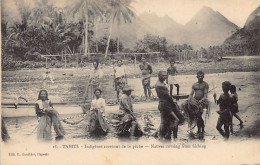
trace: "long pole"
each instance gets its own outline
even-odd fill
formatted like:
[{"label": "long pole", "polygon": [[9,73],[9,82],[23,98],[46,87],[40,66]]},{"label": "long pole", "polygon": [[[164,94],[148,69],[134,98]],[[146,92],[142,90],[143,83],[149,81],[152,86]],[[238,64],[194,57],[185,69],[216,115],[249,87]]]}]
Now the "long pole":
[{"label": "long pole", "polygon": [[65,69],[66,67],[66,62],[67,64],[66,59],[66,54],[65,57]]},{"label": "long pole", "polygon": [[46,56],[45,61],[46,67],[47,69],[47,62],[48,58]]}]

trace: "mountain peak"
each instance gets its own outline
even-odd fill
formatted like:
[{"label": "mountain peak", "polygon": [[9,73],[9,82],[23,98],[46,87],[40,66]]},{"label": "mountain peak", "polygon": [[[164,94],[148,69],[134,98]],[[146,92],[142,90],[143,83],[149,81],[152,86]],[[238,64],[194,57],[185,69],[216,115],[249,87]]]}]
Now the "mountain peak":
[{"label": "mountain peak", "polygon": [[199,11],[200,12],[215,12],[212,8],[207,6],[203,6]]},{"label": "mountain peak", "polygon": [[245,26],[244,24],[244,28],[249,29],[260,29],[259,26],[260,28],[260,6],[254,10],[249,16],[246,21]]},{"label": "mountain peak", "polygon": [[200,46],[207,47],[211,45],[219,45],[223,43],[225,39],[231,35],[237,30],[239,29],[236,25],[231,22],[225,17],[220,13],[218,11],[214,11],[212,8],[205,6],[199,10],[189,22],[185,25],[185,29],[189,32],[190,32],[189,39],[191,42],[188,44],[194,45],[194,43]]}]

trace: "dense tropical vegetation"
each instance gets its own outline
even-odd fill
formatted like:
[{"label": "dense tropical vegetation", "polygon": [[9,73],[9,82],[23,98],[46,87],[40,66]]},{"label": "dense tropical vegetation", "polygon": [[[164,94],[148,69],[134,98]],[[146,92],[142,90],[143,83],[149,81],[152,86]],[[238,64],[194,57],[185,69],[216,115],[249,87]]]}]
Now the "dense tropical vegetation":
[{"label": "dense tropical vegetation", "polygon": [[[2,42],[2,70],[6,69],[30,67],[44,67],[44,59],[41,55],[73,54],[65,60],[76,60],[82,63],[86,58],[89,59],[89,54],[105,54],[105,59],[109,53],[130,52],[146,53],[147,52],[161,52],[161,56],[165,58],[172,57],[176,57],[178,53],[184,50],[194,50],[191,46],[186,44],[180,45],[168,44],[166,38],[157,35],[147,34],[141,39],[136,42],[136,46],[130,50],[124,46],[119,37],[112,38],[113,28],[120,29],[121,23],[131,23],[135,16],[134,10],[131,6],[133,0],[77,0],[70,3],[72,4],[62,7],[58,7],[53,4],[51,0],[36,0],[33,5],[24,0],[15,0],[19,17],[16,21],[12,22],[3,15],[1,22]],[[225,46],[221,46],[209,47],[207,50],[202,47],[203,56],[214,57],[225,52],[233,52],[240,49],[247,50],[243,47],[228,47],[226,43]],[[62,63],[65,59],[57,56],[50,59],[54,61],[54,66],[61,67],[58,62]],[[105,29],[106,33],[100,33],[101,28]],[[6,14],[13,12],[9,11]],[[105,23],[107,26],[103,26]]]}]

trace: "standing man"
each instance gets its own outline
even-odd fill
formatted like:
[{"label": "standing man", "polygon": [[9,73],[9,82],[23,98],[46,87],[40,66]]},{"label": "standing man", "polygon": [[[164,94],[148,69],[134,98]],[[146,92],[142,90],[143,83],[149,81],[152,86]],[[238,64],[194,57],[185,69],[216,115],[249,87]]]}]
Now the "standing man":
[{"label": "standing man", "polygon": [[182,104],[182,107],[184,111],[187,115],[189,120],[188,124],[189,126],[191,136],[193,134],[192,130],[196,127],[196,124],[198,129],[198,134],[199,138],[202,138],[203,137],[204,129],[205,125],[202,116],[204,109],[207,109],[208,112],[209,108],[209,101],[207,100],[207,96],[209,88],[209,84],[204,81],[203,82],[204,77],[204,73],[202,71],[198,71],[197,74],[198,82],[194,83],[192,86],[191,92],[187,101]]},{"label": "standing man", "polygon": [[180,87],[176,79],[175,78],[175,73],[179,73],[178,72],[175,66],[174,67],[175,61],[176,60],[171,59],[170,62],[170,66],[167,70],[168,79],[168,83],[170,86],[170,95],[172,96],[173,85],[175,85],[177,89],[177,95],[179,95],[179,89]]},{"label": "standing man", "polygon": [[183,122],[183,118],[184,119],[181,113],[179,112],[178,107],[174,102],[172,98],[169,94],[169,91],[167,87],[164,83],[164,82],[167,78],[167,73],[164,71],[159,71],[158,76],[158,80],[156,84],[155,83],[155,88],[157,95],[159,99],[159,103],[158,108],[160,112],[161,116],[161,122],[159,130],[159,136],[160,138],[170,140],[171,138],[172,133],[175,140],[176,139],[177,139],[178,126],[180,122]]},{"label": "standing man", "polygon": [[147,63],[145,58],[143,56],[142,58],[142,62],[139,66],[142,73],[142,84],[144,89],[144,93],[147,100],[148,95],[147,97],[147,91],[150,99],[151,96],[150,77],[151,77],[152,69],[151,65]]}]

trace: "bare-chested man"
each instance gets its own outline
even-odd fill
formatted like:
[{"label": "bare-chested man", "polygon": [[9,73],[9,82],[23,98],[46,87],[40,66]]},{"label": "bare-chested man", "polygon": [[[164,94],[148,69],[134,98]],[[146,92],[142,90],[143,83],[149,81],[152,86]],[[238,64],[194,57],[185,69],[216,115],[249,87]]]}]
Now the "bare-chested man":
[{"label": "bare-chested man", "polygon": [[164,83],[164,82],[167,78],[167,73],[164,71],[159,71],[158,76],[158,80],[156,84],[155,83],[155,88],[157,95],[159,99],[159,103],[158,108],[160,112],[161,116],[161,122],[160,127],[158,131],[160,139],[161,138],[170,140],[172,133],[175,140],[177,139],[178,125],[184,122],[184,118],[182,114],[180,113],[179,108],[170,95],[167,87]]},{"label": "bare-chested man", "polygon": [[203,137],[204,130],[205,124],[204,126],[204,121],[202,117],[202,114],[205,108],[208,109],[208,105],[209,103],[207,99],[207,97],[209,86],[204,80],[203,82],[204,77],[204,73],[202,71],[198,71],[197,74],[198,82],[197,82],[192,85],[192,89],[188,99],[187,101],[183,103],[182,107],[185,112],[188,116],[189,120],[189,127],[192,134],[193,127],[194,128],[197,124],[198,130],[198,134],[199,138]]}]

